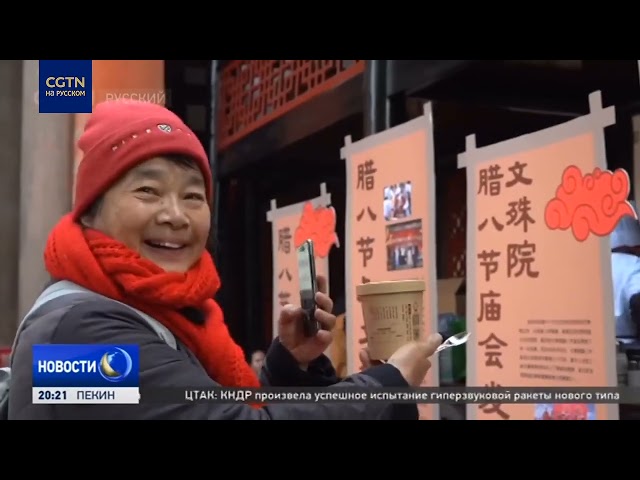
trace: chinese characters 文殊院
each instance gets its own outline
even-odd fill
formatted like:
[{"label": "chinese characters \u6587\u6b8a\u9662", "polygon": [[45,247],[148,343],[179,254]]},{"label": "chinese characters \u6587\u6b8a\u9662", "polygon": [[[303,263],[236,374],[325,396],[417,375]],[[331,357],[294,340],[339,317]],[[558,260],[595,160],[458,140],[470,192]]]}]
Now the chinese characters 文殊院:
[{"label": "chinese characters \u6587\u6b8a\u9662", "polygon": [[[502,320],[502,293],[491,288],[491,279],[504,265],[501,261],[506,255],[506,278],[517,278],[524,275],[530,278],[537,278],[540,274],[535,269],[536,244],[525,239],[520,243],[509,243],[505,252],[493,249],[484,249],[477,253],[479,267],[483,269],[485,286],[479,289],[479,305],[478,322],[497,322]],[[533,180],[525,175],[526,163],[516,162],[508,168],[508,173],[503,173],[500,165],[494,164],[479,171],[479,187],[477,195],[499,197],[517,185],[532,186]],[[505,228],[517,228],[527,235],[530,225],[537,223],[531,215],[531,201],[525,194],[509,199],[504,215],[481,218],[477,227],[479,232],[484,232],[491,228],[498,232],[503,232]],[[484,349],[485,367],[503,369],[503,351],[510,345],[492,332],[487,337],[479,340],[478,346]],[[478,406],[485,414],[495,414],[506,421],[511,416],[505,412],[500,404],[483,404]],[[493,379],[486,387],[500,387]]]}]

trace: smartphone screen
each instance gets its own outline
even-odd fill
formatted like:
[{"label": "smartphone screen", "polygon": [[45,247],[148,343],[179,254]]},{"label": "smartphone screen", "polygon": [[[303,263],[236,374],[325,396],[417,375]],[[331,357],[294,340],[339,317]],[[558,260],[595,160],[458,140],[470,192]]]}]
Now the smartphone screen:
[{"label": "smartphone screen", "polygon": [[311,335],[317,331],[317,323],[314,318],[315,304],[315,295],[317,288],[316,284],[315,263],[313,248],[313,242],[307,241],[299,247],[297,252],[298,258],[299,286],[300,290],[301,306],[303,310],[307,313],[307,333]]}]

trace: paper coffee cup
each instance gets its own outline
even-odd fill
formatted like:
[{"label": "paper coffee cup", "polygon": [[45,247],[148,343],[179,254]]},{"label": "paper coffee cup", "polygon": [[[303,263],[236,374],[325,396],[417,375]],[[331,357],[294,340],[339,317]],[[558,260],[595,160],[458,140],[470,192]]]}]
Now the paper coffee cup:
[{"label": "paper coffee cup", "polygon": [[423,335],[423,295],[426,287],[424,281],[418,280],[405,280],[399,281],[374,282],[355,286],[358,299],[361,303],[368,345],[369,355],[372,360],[387,360],[399,348],[410,341],[419,340]]}]

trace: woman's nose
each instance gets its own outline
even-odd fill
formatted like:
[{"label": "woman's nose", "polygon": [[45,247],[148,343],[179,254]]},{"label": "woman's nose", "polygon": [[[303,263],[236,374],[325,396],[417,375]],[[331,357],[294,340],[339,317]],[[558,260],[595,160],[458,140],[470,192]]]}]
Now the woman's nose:
[{"label": "woman's nose", "polygon": [[183,228],[189,225],[189,219],[180,202],[176,199],[168,199],[163,206],[162,210],[158,213],[158,223],[165,223],[171,225],[171,227],[176,229]]}]

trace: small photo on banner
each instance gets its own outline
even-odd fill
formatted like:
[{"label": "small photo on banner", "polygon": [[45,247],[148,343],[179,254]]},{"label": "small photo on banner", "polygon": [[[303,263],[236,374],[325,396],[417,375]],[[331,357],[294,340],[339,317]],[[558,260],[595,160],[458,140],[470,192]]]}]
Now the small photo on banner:
[{"label": "small photo on banner", "polygon": [[406,180],[396,184],[392,184],[384,188],[384,201],[383,205],[384,217],[385,221],[392,221],[400,219],[410,218],[412,214],[412,184],[410,180]]},{"label": "small photo on banner", "polygon": [[91,113],[93,105],[92,67],[92,60],[39,60],[39,80],[38,95],[39,113]]},{"label": "small photo on banner", "polygon": [[297,256],[296,251],[306,240],[311,239],[314,243],[316,274],[326,277],[328,289],[329,271],[328,255],[334,245],[339,246],[338,238],[335,230],[336,222],[336,213],[331,204],[331,194],[326,192],[326,184],[321,183],[319,196],[300,203],[278,207],[276,200],[271,200],[271,208],[267,213],[266,220],[272,224],[273,304],[273,326],[272,335],[274,339],[278,334],[278,320],[282,309],[286,304],[300,305],[300,287]]},{"label": "small photo on banner", "polygon": [[[610,234],[623,216],[635,214],[627,199],[630,191],[629,175],[623,170],[607,171],[604,128],[615,123],[615,107],[602,108],[600,91],[589,95],[590,113],[562,124],[486,147],[476,148],[474,135],[467,137],[466,151],[459,156],[458,168],[467,168],[467,324],[472,340],[467,345],[467,385],[471,387],[615,387],[617,383]],[[467,405],[467,418],[481,420],[618,419],[617,405],[581,403],[573,406],[538,404],[503,404],[491,402],[483,405]]]},{"label": "small photo on banner", "polygon": [[[347,373],[353,374],[361,370],[359,352],[368,342],[361,305],[356,294],[356,286],[364,283],[401,280],[423,280],[427,286],[423,296],[422,326],[418,321],[414,331],[423,338],[437,331],[437,295],[435,242],[435,185],[434,152],[431,103],[424,105],[424,114],[408,122],[352,143],[348,136],[340,154],[346,163],[347,194],[345,226],[346,235],[345,262]],[[431,358],[432,366],[422,386],[434,387],[439,384],[437,354]],[[421,404],[419,417],[424,420],[439,418],[438,405]]]}]

